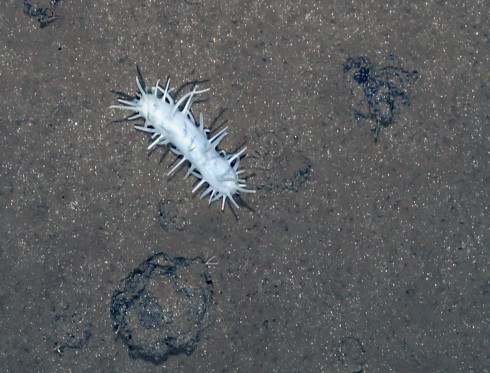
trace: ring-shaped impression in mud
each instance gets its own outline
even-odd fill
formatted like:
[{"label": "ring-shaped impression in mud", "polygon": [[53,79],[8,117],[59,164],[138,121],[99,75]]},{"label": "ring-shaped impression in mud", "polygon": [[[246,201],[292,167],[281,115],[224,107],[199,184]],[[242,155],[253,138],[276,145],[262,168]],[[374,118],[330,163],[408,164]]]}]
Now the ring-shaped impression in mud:
[{"label": "ring-shaped impression in mud", "polygon": [[146,260],[123,280],[121,288],[113,293],[110,312],[115,330],[128,346],[130,357],[144,359],[157,364],[164,362],[169,356],[183,353],[190,355],[197,347],[206,318],[208,310],[212,302],[212,283],[207,273],[207,267],[203,258],[172,258],[164,253],[158,253]]}]

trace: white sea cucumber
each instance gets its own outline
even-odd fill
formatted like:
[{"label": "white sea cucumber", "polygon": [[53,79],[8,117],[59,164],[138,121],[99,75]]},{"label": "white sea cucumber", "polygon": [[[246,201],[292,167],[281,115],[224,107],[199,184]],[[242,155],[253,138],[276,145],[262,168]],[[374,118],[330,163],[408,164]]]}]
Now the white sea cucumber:
[{"label": "white sea cucumber", "polygon": [[[201,193],[200,198],[210,195],[209,203],[222,199],[222,209],[223,211],[227,197],[233,203],[235,207],[240,208],[232,196],[239,193],[254,193],[255,191],[247,188],[244,180],[238,176],[246,171],[238,170],[241,157],[246,149],[246,147],[234,154],[227,154],[222,150],[216,150],[219,144],[227,134],[227,126],[208,140],[207,134],[211,131],[204,127],[203,115],[201,112],[199,125],[197,124],[191,111],[191,107],[195,96],[209,90],[205,89],[199,91],[195,88],[175,102],[171,95],[170,80],[169,78],[164,90],[160,85],[158,80],[154,87],[146,89],[137,76],[136,81],[139,91],[134,99],[117,99],[121,105],[114,105],[110,108],[128,110],[137,113],[126,119],[131,120],[144,118],[144,125],[140,126],[136,125],[136,129],[150,134],[153,141],[147,149],[151,149],[159,145],[164,146],[170,144],[172,152],[181,157],[180,161],[169,171],[169,175],[179,168],[186,160],[191,164],[183,179],[187,179],[191,174],[200,180],[194,188],[193,193],[207,183],[207,188]],[[185,106],[180,110],[185,101]]]}]

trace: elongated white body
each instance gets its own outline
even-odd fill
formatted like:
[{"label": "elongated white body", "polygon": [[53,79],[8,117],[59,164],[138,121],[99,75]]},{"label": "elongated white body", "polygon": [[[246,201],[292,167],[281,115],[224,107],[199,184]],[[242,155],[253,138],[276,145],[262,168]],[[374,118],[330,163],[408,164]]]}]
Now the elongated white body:
[{"label": "elongated white body", "polygon": [[[209,194],[209,203],[221,199],[223,211],[227,197],[238,209],[239,206],[232,197],[240,192],[245,193],[254,193],[255,191],[246,188],[245,181],[238,176],[245,171],[238,170],[241,157],[246,148],[234,154],[227,154],[223,151],[218,151],[217,147],[227,134],[226,127],[211,138],[206,137],[209,132],[204,126],[202,113],[198,126],[191,112],[191,107],[195,96],[209,89],[198,91],[194,89],[175,102],[170,94],[169,81],[164,89],[157,83],[154,87],[147,90],[143,88],[138,78],[136,80],[139,91],[135,99],[131,101],[122,99],[117,100],[122,104],[110,106],[113,108],[134,111],[134,115],[128,118],[130,120],[140,118],[144,118],[144,126],[134,126],[138,130],[149,133],[153,140],[148,149],[152,148],[158,145],[172,145],[171,149],[176,155],[183,156],[174,168],[168,173],[170,174],[186,161],[191,164],[185,175],[185,179],[192,175],[200,180],[192,191],[195,192],[206,183],[209,184],[199,197],[203,198]],[[178,108],[186,102],[182,111]]]}]

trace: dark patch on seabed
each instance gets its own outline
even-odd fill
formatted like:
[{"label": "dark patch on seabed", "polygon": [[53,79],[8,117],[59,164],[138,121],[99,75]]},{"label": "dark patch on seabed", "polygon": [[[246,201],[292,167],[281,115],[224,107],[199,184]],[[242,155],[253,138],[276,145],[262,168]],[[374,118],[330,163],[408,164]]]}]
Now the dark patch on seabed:
[{"label": "dark patch on seabed", "polygon": [[377,142],[382,128],[386,128],[396,122],[400,113],[399,104],[410,106],[408,92],[411,86],[418,78],[418,73],[416,70],[408,71],[399,66],[399,62],[394,55],[389,55],[389,61],[393,64],[380,68],[373,63],[366,57],[348,58],[343,68],[344,73],[348,76],[353,98],[356,102],[354,115],[357,120],[365,119],[374,121],[374,126],[370,129],[374,134],[374,142]]},{"label": "dark patch on seabed", "polygon": [[23,7],[23,11],[27,16],[35,18],[39,23],[41,29],[51,24],[56,20],[61,17],[55,13],[56,8],[60,5],[62,0],[51,0],[48,6],[33,6],[30,0],[24,0]]},{"label": "dark patch on seabed", "polygon": [[76,309],[68,304],[61,310],[53,309],[55,314],[53,318],[51,328],[45,337],[47,341],[51,342],[53,346],[53,350],[61,356],[68,349],[82,349],[86,347],[92,338],[93,334],[93,326],[91,323],[84,321],[83,312],[80,308]]},{"label": "dark patch on seabed", "polygon": [[176,201],[167,199],[161,199],[158,203],[158,208],[157,220],[160,227],[167,231],[171,230],[169,228],[174,228],[179,231],[182,231],[187,223],[188,223],[186,218],[180,216],[179,212],[179,207],[180,201]]}]

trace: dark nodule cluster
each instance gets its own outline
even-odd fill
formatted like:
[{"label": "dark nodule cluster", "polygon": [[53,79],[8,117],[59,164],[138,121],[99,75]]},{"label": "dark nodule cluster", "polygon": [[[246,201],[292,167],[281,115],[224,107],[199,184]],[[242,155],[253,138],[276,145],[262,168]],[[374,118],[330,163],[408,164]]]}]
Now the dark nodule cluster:
[{"label": "dark nodule cluster", "polygon": [[[354,89],[361,89],[361,101],[357,106],[364,108],[355,111],[356,119],[369,119],[375,121],[373,129],[375,142],[377,142],[381,128],[387,127],[396,122],[399,112],[398,103],[408,106],[410,104],[407,91],[411,84],[416,81],[418,75],[417,71],[407,71],[400,67],[390,65],[382,68],[377,68],[367,57],[348,58],[343,68],[344,73],[348,75]],[[395,60],[395,56],[390,56],[390,60]]]}]

